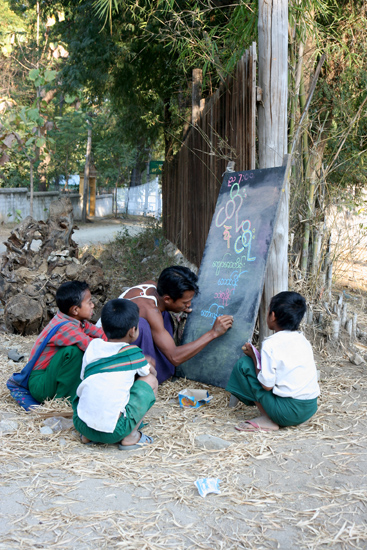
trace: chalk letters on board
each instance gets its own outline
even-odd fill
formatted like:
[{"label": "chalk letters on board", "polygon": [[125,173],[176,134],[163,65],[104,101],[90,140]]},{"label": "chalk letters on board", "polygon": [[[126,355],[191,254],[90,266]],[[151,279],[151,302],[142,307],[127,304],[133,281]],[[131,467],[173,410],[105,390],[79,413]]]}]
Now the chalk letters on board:
[{"label": "chalk letters on board", "polygon": [[200,293],[192,302],[193,311],[189,316],[185,329],[182,344],[192,341],[211,329],[217,316],[228,314],[234,316],[233,327],[224,335],[214,340],[196,356],[176,368],[176,375],[224,388],[235,363],[243,354],[241,346],[252,337],[263,288],[266,264],[279,208],[280,198],[284,183],[285,166],[274,168],[225,174],[207,240],[199,273],[199,282]]}]

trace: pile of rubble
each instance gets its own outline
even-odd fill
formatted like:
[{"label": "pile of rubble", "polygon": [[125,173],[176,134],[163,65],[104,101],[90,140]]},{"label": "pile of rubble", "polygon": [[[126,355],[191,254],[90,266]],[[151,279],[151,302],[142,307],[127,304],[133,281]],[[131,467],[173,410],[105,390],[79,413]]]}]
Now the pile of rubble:
[{"label": "pile of rubble", "polygon": [[[47,222],[36,221],[29,215],[11,232],[11,236],[5,243],[7,250],[3,255],[1,263],[0,286],[0,300],[4,306],[4,319],[6,327],[10,332],[24,335],[37,333],[44,327],[57,311],[55,295],[57,289],[64,281],[75,280],[86,281],[90,288],[96,307],[96,311],[100,310],[106,299],[108,284],[105,280],[101,265],[91,254],[87,253],[78,259],[78,245],[72,239],[74,227],[72,206],[69,198],[61,198],[50,204],[50,215]],[[31,245],[34,240],[41,240],[41,245],[38,251],[32,250]]]}]

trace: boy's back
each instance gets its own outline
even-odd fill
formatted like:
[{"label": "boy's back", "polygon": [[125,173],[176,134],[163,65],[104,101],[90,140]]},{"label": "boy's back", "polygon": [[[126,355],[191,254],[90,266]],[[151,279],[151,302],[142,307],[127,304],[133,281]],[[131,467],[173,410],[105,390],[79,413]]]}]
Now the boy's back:
[{"label": "boy's back", "polygon": [[141,349],[131,343],[135,341],[139,333],[139,307],[133,302],[123,299],[109,300],[103,309],[101,317],[103,329],[108,341],[98,340],[91,342],[83,359],[81,375],[82,381],[77,390],[77,395],[73,403],[74,414],[73,419],[74,425],[81,435],[81,442],[86,443],[95,442],[111,444],[118,443],[121,450],[140,448],[142,444],[152,443],[153,439],[140,432],[139,427],[143,417],[154,403],[158,385],[155,369],[149,365]]},{"label": "boy's back", "polygon": [[320,392],[317,380],[317,372],[311,345],[302,333],[298,331],[283,330],[276,333],[264,340],[261,352],[261,371],[258,376],[259,381],[264,385],[269,387],[273,387],[274,394],[284,397],[291,397],[297,399],[312,399],[318,396]]},{"label": "boy's back", "polygon": [[[78,416],[90,427],[96,430],[109,433],[113,432],[120,414],[125,412],[125,408],[130,396],[130,391],[135,379],[135,375],[144,376],[149,375],[150,367],[139,347],[122,342],[111,342],[100,339],[95,339],[89,345],[83,357],[81,376],[82,381],[76,393],[79,397],[78,410]],[[111,372],[99,372],[91,376],[85,377],[87,366],[103,359],[117,355],[121,357],[120,364],[132,364],[132,370]]]}]

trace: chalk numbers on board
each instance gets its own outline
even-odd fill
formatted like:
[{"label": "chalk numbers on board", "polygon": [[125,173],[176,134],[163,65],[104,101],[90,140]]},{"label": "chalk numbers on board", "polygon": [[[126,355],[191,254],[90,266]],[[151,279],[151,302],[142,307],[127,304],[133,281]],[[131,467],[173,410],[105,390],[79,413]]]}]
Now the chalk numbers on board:
[{"label": "chalk numbers on board", "polygon": [[[248,173],[244,174],[240,173],[238,182],[236,181],[237,177],[233,176],[229,177],[228,182],[228,187],[231,187],[229,195],[229,199],[226,204],[218,212],[215,221],[217,228],[224,226],[223,238],[227,243],[227,248],[230,248],[230,240],[232,236],[229,231],[233,227],[236,233],[243,232],[234,240],[234,250],[236,254],[240,254],[247,250],[247,261],[254,261],[257,257],[251,257],[251,244],[255,234],[255,229],[251,229],[251,224],[250,220],[244,220],[240,221],[240,212],[243,202],[247,198],[246,187],[240,187],[241,181],[244,182],[254,177],[254,173]],[[234,227],[227,224],[234,216]]]},{"label": "chalk numbers on board", "polygon": [[247,261],[254,261],[257,257],[251,257],[251,245],[253,237],[253,233],[250,228],[251,228],[251,223],[248,219],[242,223],[242,228],[243,232],[242,235],[238,236],[235,242],[234,247],[235,252],[238,254],[242,253],[247,248]]}]

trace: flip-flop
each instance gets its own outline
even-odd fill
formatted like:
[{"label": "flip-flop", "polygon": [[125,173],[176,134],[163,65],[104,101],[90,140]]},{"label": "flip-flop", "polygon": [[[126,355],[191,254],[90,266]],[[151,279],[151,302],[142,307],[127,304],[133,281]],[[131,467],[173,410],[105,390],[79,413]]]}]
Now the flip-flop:
[{"label": "flip-flop", "polygon": [[[273,429],[269,428],[260,427],[259,425],[254,422],[250,420],[247,420],[235,427],[236,430],[246,432],[269,432],[278,431]],[[247,425],[248,427],[245,426]]]},{"label": "flip-flop", "polygon": [[131,445],[124,445],[120,444],[118,445],[118,449],[122,451],[128,451],[138,449],[140,449],[146,445],[149,444],[153,443],[153,438],[144,434],[140,431],[141,437],[137,444]]}]

